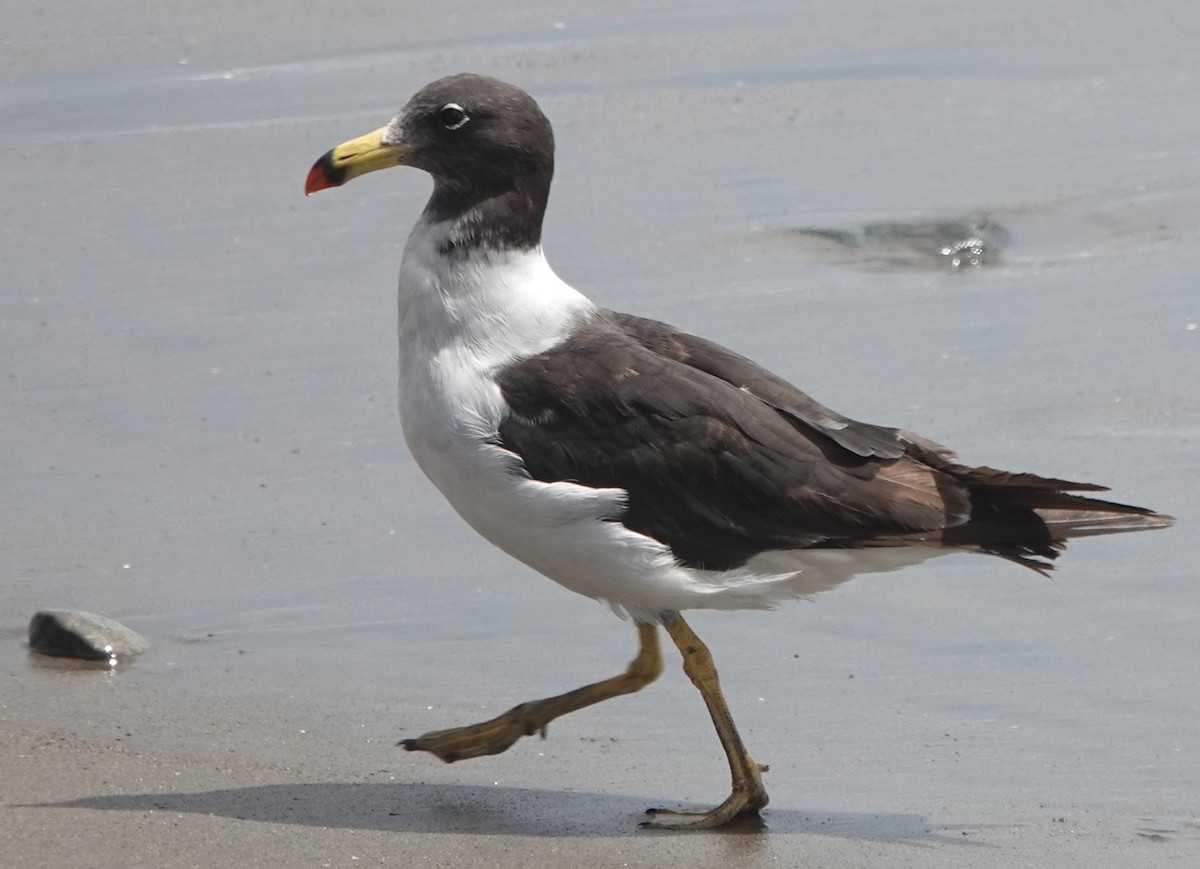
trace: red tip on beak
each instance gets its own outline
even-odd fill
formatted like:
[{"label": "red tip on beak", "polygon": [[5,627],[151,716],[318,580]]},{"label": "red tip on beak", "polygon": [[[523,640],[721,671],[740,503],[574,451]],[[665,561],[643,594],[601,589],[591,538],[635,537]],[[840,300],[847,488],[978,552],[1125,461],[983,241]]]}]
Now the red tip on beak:
[{"label": "red tip on beak", "polygon": [[327,172],[328,160],[324,157],[312,166],[307,176],[304,191],[306,196],[326,188],[337,186],[337,182],[332,180]]},{"label": "red tip on beak", "polygon": [[314,164],[307,175],[305,186],[305,195],[328,188],[340,186],[357,176],[380,169],[405,164],[408,151],[403,147],[384,143],[383,138],[387,128],[380,129],[341,144],[321,156]]}]

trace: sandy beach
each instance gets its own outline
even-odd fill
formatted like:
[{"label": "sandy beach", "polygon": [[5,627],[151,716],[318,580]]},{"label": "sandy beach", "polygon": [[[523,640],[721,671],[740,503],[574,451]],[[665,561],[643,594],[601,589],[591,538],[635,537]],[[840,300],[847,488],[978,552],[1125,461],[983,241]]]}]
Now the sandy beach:
[{"label": "sandy beach", "polygon": [[[0,408],[0,863],[16,866],[529,866],[1190,867],[1200,861],[1200,604],[1193,545],[1200,458],[1199,11],[1182,0],[1101,9],[1074,4],[664,3],[377,6],[124,2],[65,13],[31,5],[7,10],[0,54]],[[599,604],[569,594],[478,540],[423,478],[402,444],[395,403],[395,277],[404,240],[430,190],[421,172],[396,170],[305,200],[304,173],[327,148],[381,125],[426,81],[470,69],[526,87],[554,122],[559,156],[544,245],[558,273],[605,306],[675,323],[751,356],[848,416],[916,431],[955,448],[966,462],[1109,484],[1114,498],[1178,516],[1175,529],[1076,542],[1049,580],[999,559],[952,555],[903,572],[864,578],[773,612],[696,613],[750,751],[770,767],[764,825],[686,836],[637,829],[646,807],[709,806],[727,793],[727,770],[700,700],[672,657],[659,684],[564,719],[500,756],[450,765],[396,748],[397,739],[475,719],[618,672],[635,652],[635,631]],[[118,671],[71,666],[27,652],[28,618],[46,607],[100,611],[147,636],[151,650]],[[911,230],[945,225],[995,228],[986,263],[956,268]]]}]

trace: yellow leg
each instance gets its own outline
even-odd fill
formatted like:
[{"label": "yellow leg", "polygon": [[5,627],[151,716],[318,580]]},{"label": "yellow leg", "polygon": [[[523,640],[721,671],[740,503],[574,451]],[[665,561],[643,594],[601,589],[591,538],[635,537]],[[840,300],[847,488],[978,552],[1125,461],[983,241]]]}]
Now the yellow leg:
[{"label": "yellow leg", "polygon": [[671,614],[664,619],[664,627],[682,654],[684,670],[703,697],[730,765],[732,788],[730,796],[719,806],[707,812],[690,813],[651,809],[653,819],[644,823],[646,827],[677,829],[710,829],[725,825],[740,815],[756,815],[769,802],[760,774],[768,769],[756,763],[751,759],[736,729],[720,688],[717,672],[710,651],[678,614]]},{"label": "yellow leg", "polygon": [[409,751],[428,751],[448,763],[476,757],[497,754],[506,750],[521,737],[540,732],[544,736],[549,722],[563,715],[614,697],[638,691],[654,680],[661,673],[662,665],[656,626],[652,624],[638,624],[640,646],[638,654],[622,674],[557,696],[520,704],[494,719],[469,726],[429,732],[417,738],[403,740],[399,744]]}]

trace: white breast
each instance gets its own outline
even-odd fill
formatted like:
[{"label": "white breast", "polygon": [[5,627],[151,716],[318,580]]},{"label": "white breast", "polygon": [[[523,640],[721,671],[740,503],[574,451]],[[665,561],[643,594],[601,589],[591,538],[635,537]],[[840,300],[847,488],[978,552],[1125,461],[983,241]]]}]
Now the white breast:
[{"label": "white breast", "polygon": [[493,253],[478,252],[473,257],[443,257],[438,251],[452,227],[423,220],[413,230],[403,257],[399,285],[400,413],[406,440],[420,466],[460,513],[477,512],[471,505],[487,493],[480,491],[483,481],[510,477],[515,457],[494,447],[505,406],[494,376],[502,367],[556,346],[569,334],[571,326],[595,307],[553,273],[540,250]]},{"label": "white breast", "polygon": [[620,515],[624,491],[530,480],[517,456],[497,446],[498,429],[506,408],[494,376],[506,365],[561,344],[576,323],[596,310],[592,303],[556,276],[540,249],[447,258],[437,252],[450,227],[421,221],[415,228],[407,246],[401,270],[399,295],[400,413],[406,441],[420,467],[462,517],[493,544],[561,583],[589,596],[611,599],[619,592],[591,568],[579,569],[582,552],[592,548],[591,558],[610,562],[615,537],[623,534],[632,539],[620,548],[626,558],[639,548],[650,561],[670,558],[663,546],[605,520]]}]

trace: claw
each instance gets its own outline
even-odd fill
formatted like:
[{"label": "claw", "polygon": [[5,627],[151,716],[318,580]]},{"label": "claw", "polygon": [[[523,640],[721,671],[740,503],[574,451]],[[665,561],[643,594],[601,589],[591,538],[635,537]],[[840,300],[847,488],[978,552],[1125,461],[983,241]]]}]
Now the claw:
[{"label": "claw", "polygon": [[764,829],[759,812],[767,805],[768,799],[760,781],[735,789],[721,805],[707,812],[691,812],[677,811],[661,808],[650,808],[645,811],[652,819],[641,822],[639,826],[645,829],[702,830],[728,826],[733,822],[743,822],[759,829]]}]

